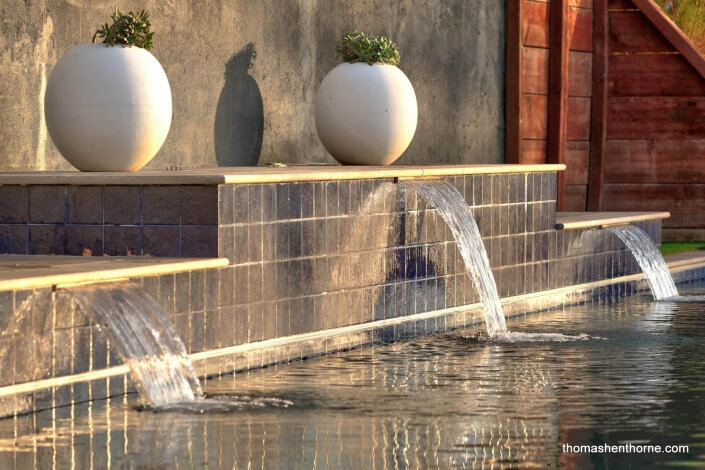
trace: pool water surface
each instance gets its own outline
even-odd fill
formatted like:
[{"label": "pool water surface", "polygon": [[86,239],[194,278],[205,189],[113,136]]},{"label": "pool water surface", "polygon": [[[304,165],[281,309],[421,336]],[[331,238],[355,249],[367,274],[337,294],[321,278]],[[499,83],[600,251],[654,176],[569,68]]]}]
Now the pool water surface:
[{"label": "pool water surface", "polygon": [[[510,331],[540,335],[518,335],[491,341],[456,331],[388,345],[360,349],[309,360],[207,380],[202,384],[207,395],[236,403],[219,412],[199,413],[137,411],[137,395],[80,404],[0,421],[0,468],[382,468],[631,468],[705,466],[705,302],[655,302],[646,294],[619,300],[602,300],[507,321]],[[563,453],[563,445],[627,445],[688,445],[688,453]],[[682,294],[704,294],[705,283],[678,286]]]}]

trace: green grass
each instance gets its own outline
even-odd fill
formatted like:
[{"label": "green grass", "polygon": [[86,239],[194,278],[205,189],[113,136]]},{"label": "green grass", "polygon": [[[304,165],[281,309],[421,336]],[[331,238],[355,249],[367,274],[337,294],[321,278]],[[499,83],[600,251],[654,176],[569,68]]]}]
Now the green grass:
[{"label": "green grass", "polygon": [[679,27],[695,44],[699,48],[701,52],[705,52],[705,0],[655,0]]},{"label": "green grass", "polygon": [[705,242],[663,242],[661,246],[661,251],[663,255],[667,255],[672,254],[700,250],[705,250]]}]

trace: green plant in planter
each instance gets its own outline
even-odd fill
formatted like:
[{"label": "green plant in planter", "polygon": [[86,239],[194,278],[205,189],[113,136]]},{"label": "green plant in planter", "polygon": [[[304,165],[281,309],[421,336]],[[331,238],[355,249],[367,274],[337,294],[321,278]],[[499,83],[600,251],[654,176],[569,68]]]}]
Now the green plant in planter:
[{"label": "green plant in planter", "polygon": [[398,66],[400,61],[399,53],[395,44],[390,40],[383,36],[379,36],[368,34],[356,30],[342,35],[341,41],[336,50],[342,58],[344,62],[353,63],[363,62],[370,65],[377,64],[388,64]]},{"label": "green plant in planter", "polygon": [[152,47],[153,32],[150,31],[151,24],[149,18],[149,13],[143,10],[137,13],[130,11],[126,14],[122,13],[116,8],[115,12],[111,17],[113,21],[111,25],[105,23],[102,29],[98,29],[94,35],[92,41],[94,44],[99,37],[106,46],[124,45],[128,47],[134,46],[150,50]]}]

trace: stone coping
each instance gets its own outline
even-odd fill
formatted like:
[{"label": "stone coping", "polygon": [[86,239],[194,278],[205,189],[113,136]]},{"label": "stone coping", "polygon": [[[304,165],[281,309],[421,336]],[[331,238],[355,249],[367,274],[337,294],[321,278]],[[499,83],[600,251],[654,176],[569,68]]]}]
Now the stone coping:
[{"label": "stone coping", "polygon": [[198,168],[175,171],[147,170],[132,173],[122,172],[37,171],[0,173],[0,185],[185,185],[205,185],[290,182],[393,178],[416,178],[484,174],[547,172],[565,171],[566,166],[562,164],[542,164],[528,165],[506,164],[476,164],[478,165],[380,166],[333,166],[326,165],[292,166],[281,168],[257,167],[232,167]]},{"label": "stone coping", "polygon": [[0,255],[0,291],[41,288],[121,280],[133,277],[158,275],[226,266],[230,262],[225,258],[162,258],[140,257],[93,257],[37,255]]},{"label": "stone coping", "polygon": [[632,223],[663,219],[670,218],[670,212],[560,212],[556,214],[556,223],[555,228],[558,230],[563,230],[593,228],[618,225],[624,225]]},{"label": "stone coping", "polygon": [[697,264],[705,264],[705,251],[696,250],[698,251],[693,251],[677,253],[664,256],[669,268],[673,268],[692,265]]}]

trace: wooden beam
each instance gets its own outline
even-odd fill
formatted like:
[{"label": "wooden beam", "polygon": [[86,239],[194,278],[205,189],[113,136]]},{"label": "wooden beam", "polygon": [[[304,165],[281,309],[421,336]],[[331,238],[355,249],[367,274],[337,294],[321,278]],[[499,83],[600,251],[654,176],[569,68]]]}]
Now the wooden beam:
[{"label": "wooden beam", "polygon": [[586,210],[591,211],[601,211],[603,203],[604,161],[606,146],[608,105],[609,45],[609,19],[608,0],[594,0],[593,24],[593,97],[591,117],[591,138],[587,197]]},{"label": "wooden beam", "polygon": [[653,0],[631,0],[635,5],[666,38],[701,75],[705,78],[705,58],[694,44]]},{"label": "wooden beam", "polygon": [[[548,124],[547,159],[549,163],[564,163],[567,137],[567,118],[569,79],[569,49],[570,45],[569,26],[570,5],[569,0],[553,0],[550,4],[550,48],[549,73]],[[565,175],[560,171],[558,178],[557,209],[562,211],[565,189]]]},{"label": "wooden beam", "polygon": [[505,163],[523,163],[521,150],[522,146],[521,117],[522,83],[522,52],[523,46],[522,31],[522,8],[523,0],[506,0],[506,7],[506,70],[505,97],[506,101],[505,110],[506,133],[505,142]]}]

